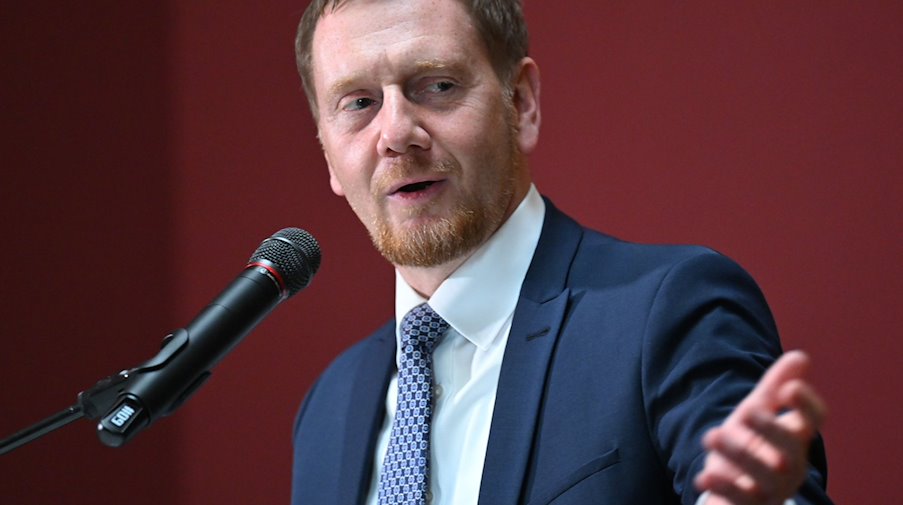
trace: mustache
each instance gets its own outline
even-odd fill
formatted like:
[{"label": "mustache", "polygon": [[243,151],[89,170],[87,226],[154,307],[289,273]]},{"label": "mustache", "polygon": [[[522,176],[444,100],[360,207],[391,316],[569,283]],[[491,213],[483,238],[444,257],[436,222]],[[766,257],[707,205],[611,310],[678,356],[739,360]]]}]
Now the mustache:
[{"label": "mustache", "polygon": [[424,162],[413,157],[407,156],[398,158],[386,167],[377,175],[373,189],[374,195],[385,195],[397,181],[401,179],[412,178],[419,175],[439,175],[458,174],[462,168],[456,161],[446,159],[429,162]]}]

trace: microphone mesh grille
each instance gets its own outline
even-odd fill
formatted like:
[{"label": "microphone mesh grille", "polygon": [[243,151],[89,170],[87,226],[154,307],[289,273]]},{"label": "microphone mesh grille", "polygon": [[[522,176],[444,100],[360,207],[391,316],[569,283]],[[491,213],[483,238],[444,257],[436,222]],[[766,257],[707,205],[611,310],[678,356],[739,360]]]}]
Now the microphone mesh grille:
[{"label": "microphone mesh grille", "polygon": [[249,263],[261,260],[266,260],[272,263],[283,277],[289,297],[293,295],[308,285],[320,266],[321,256],[319,244],[311,234],[304,230],[297,228],[284,228],[263,241],[251,257]]}]

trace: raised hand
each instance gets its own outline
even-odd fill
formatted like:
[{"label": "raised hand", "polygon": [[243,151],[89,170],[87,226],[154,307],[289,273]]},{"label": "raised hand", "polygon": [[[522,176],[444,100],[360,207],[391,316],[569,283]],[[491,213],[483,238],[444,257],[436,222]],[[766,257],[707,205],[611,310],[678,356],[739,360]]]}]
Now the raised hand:
[{"label": "raised hand", "polygon": [[781,504],[794,495],[806,476],[808,448],[826,413],[825,404],[805,378],[810,365],[809,357],[799,350],[787,353],[772,365],[757,385],[721,426],[709,430],[702,439],[708,453],[704,468],[695,478],[697,489],[710,492],[706,505],[764,505]]}]

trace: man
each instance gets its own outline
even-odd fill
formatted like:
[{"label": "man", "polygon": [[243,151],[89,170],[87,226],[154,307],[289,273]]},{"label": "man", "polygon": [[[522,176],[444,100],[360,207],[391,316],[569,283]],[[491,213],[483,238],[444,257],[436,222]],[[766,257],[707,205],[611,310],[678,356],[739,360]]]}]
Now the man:
[{"label": "man", "polygon": [[526,30],[517,0],[315,0],[302,19],[297,42],[299,69],[317,126],[334,193],[345,197],[396,272],[396,319],[337,358],[306,397],[295,426],[294,504],[420,503],[465,504],[726,504],[831,503],[825,493],[824,457],[820,442],[810,444],[824,415],[824,405],[804,379],[809,360],[802,353],[781,354],[777,333],[764,300],[749,276],[726,258],[698,247],[658,247],[629,244],[581,227],[536,193],[526,158],[537,144],[540,124],[540,82],[538,66],[527,54]]}]

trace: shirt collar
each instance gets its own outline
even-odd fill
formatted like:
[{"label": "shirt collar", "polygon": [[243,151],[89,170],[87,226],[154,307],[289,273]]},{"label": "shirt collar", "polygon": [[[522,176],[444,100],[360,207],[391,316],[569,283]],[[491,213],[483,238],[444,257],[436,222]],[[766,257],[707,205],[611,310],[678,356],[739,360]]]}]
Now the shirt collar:
[{"label": "shirt collar", "polygon": [[[527,195],[507,221],[454,272],[443,282],[429,300],[430,306],[456,331],[482,350],[489,346],[513,312],[517,303],[521,287],[539,239],[545,212],[545,205],[535,186],[531,185]],[[413,307],[427,301],[408,285],[396,269],[396,334],[403,318]]]}]

